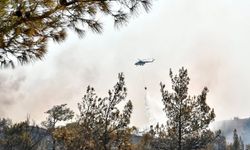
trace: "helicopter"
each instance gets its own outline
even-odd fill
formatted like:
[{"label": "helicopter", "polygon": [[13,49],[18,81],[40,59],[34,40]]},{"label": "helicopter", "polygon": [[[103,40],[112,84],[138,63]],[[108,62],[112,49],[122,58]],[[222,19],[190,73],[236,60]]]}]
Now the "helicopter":
[{"label": "helicopter", "polygon": [[147,63],[151,63],[155,61],[155,59],[148,60],[146,59],[139,59],[134,65],[138,66],[142,66],[146,64]]}]

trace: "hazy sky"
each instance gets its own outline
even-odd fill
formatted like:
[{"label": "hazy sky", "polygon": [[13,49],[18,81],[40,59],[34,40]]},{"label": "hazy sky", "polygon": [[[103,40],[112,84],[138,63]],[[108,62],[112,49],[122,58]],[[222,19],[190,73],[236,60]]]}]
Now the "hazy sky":
[{"label": "hazy sky", "polygon": [[[45,118],[45,111],[54,105],[64,103],[68,103],[70,107],[76,110],[77,102],[80,102],[88,84],[95,87],[98,95],[104,96],[111,87],[116,83],[118,72],[124,72],[128,89],[128,99],[131,99],[134,105],[132,124],[140,127],[146,124],[148,119],[145,114],[145,100],[146,93],[143,87],[148,86],[148,94],[150,111],[156,119],[164,120],[164,115],[161,110],[162,105],[159,84],[162,80],[170,88],[169,67],[176,73],[181,66],[188,68],[191,81],[189,90],[191,94],[199,94],[204,86],[208,86],[210,91],[208,95],[208,102],[211,107],[215,108],[216,120],[230,119],[235,116],[244,117],[250,117],[250,98],[249,94],[250,88],[250,64],[249,60],[250,54],[250,0],[158,0],[153,3],[153,8],[149,14],[143,13],[136,18],[131,19],[128,25],[118,30],[114,28],[111,19],[103,19],[105,28],[103,34],[97,35],[89,32],[85,38],[80,39],[74,34],[70,34],[66,42],[61,44],[49,43],[48,53],[43,61],[37,62],[14,69],[1,70],[0,77],[0,115],[11,118],[16,121],[25,119],[28,113],[37,123]],[[156,58],[155,63],[139,67],[133,65],[137,58]]]}]

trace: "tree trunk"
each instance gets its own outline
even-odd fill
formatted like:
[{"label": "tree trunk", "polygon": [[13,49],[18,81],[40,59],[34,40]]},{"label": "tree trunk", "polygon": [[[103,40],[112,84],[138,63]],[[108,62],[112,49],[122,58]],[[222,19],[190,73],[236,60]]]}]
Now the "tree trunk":
[{"label": "tree trunk", "polygon": [[56,142],[54,138],[52,138],[53,142],[52,145],[53,143],[52,147],[53,145],[52,150],[53,150],[57,149],[55,148],[56,146]]},{"label": "tree trunk", "polygon": [[179,129],[178,133],[179,131],[178,140],[178,150],[182,150],[181,140],[182,136],[181,131],[181,123],[180,125],[181,121],[179,121],[179,127],[178,131]]},{"label": "tree trunk", "polygon": [[181,124],[182,122],[181,118],[182,114],[182,110],[181,112],[182,108],[182,99],[181,102],[180,106],[179,110],[180,108],[179,113],[179,119],[178,132],[179,132],[178,137],[178,150],[182,150],[182,145],[181,141],[182,137],[182,132],[181,130],[182,128]]}]

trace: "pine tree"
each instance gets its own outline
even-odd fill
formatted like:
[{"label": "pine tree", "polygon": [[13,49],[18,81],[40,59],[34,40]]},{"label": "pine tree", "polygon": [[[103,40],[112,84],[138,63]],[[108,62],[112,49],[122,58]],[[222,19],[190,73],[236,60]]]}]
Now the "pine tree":
[{"label": "pine tree", "polygon": [[215,132],[215,139],[213,143],[214,145],[214,149],[217,150],[226,150],[227,145],[225,136],[222,134],[221,130],[219,130]]},{"label": "pine tree", "polygon": [[[124,77],[122,73],[118,75],[119,80],[115,85],[113,90],[109,90],[107,97],[102,98],[97,96],[93,87],[88,86],[86,92],[78,106],[80,114],[77,120],[77,122],[70,125],[63,129],[61,135],[70,135],[67,137],[58,135],[58,139],[68,142],[65,143],[66,149],[72,149],[83,150],[88,149],[93,150],[97,149],[99,150],[122,149],[128,149],[132,146],[131,141],[131,133],[132,129],[128,127],[128,123],[129,125],[133,107],[131,101],[126,99],[127,94],[127,90],[125,86]],[[118,107],[118,105],[123,102],[126,102],[122,111]]]},{"label": "pine tree", "polygon": [[209,107],[206,102],[206,98],[208,91],[206,87],[203,89],[201,95],[192,97],[188,95],[188,86],[190,80],[188,76],[187,70],[182,67],[179,71],[179,74],[174,76],[170,68],[170,76],[172,83],[172,88],[173,92],[170,92],[165,89],[165,85],[161,83],[160,85],[161,87],[162,99],[164,106],[164,110],[168,119],[167,124],[168,129],[168,133],[174,143],[176,141],[176,145],[175,149],[181,150],[186,149],[196,149],[204,147],[207,143],[211,137],[212,133],[207,128],[209,124],[215,117],[214,110]]},{"label": "pine tree", "polygon": [[15,63],[18,62],[22,64],[35,60],[43,58],[43,57],[47,50],[47,43],[50,38],[57,42],[65,41],[66,37],[66,30],[71,29],[77,33],[82,38],[88,28],[97,33],[101,33],[103,28],[101,23],[97,18],[100,14],[104,14],[113,18],[116,27],[127,23],[130,16],[137,14],[137,10],[142,7],[147,11],[151,8],[151,0],[0,0],[0,65],[6,67],[10,66],[14,67]]},{"label": "pine tree", "polygon": [[45,113],[49,115],[46,120],[41,123],[44,127],[46,127],[52,136],[52,149],[55,150],[56,148],[56,137],[55,139],[54,134],[56,127],[56,125],[58,122],[65,121],[72,119],[74,117],[74,113],[71,109],[66,107],[67,104],[60,104],[62,105],[57,105],[45,112]]},{"label": "pine tree", "polygon": [[237,132],[237,131],[238,130],[234,129],[233,134],[233,150],[240,150],[240,143],[239,138]]}]

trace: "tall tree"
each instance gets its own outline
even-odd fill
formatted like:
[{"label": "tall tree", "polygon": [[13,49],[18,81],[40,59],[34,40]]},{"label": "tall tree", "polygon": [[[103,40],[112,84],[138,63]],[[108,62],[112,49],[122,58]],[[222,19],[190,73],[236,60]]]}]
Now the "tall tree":
[{"label": "tall tree", "polygon": [[226,150],[227,145],[226,141],[226,137],[222,134],[221,130],[219,130],[215,132],[215,136],[216,136],[214,141],[213,144],[214,145],[213,148],[215,150]]},{"label": "tall tree", "polygon": [[47,121],[43,121],[42,124],[45,128],[46,127],[51,134],[53,142],[53,150],[55,150],[56,146],[56,139],[54,137],[54,133],[56,126],[57,123],[61,121],[66,121],[72,119],[74,116],[74,112],[69,108],[65,106],[68,104],[60,104],[62,105],[57,105],[45,112],[46,113],[49,115],[46,120]]},{"label": "tall tree", "polygon": [[142,6],[147,12],[151,6],[151,0],[0,0],[0,65],[6,67],[10,66],[14,67],[15,62],[19,62],[22,64],[34,60],[43,58],[43,57],[47,50],[46,50],[48,39],[52,39],[57,42],[65,41],[66,35],[66,30],[71,29],[77,33],[81,38],[89,27],[93,32],[101,33],[103,28],[101,23],[97,18],[102,14],[112,17],[116,26],[119,27],[119,26],[127,23],[130,16],[137,14],[137,10]]},{"label": "tall tree", "polygon": [[[131,130],[128,126],[130,122],[130,118],[132,113],[132,103],[130,100],[126,100],[127,92],[125,85],[123,73],[118,75],[119,80],[115,85],[113,90],[109,90],[107,97],[101,98],[96,95],[94,88],[88,86],[86,93],[83,98],[81,103],[79,103],[79,107],[80,115],[78,121],[78,126],[77,131],[78,135],[74,136],[74,140],[75,139],[71,145],[74,149],[93,149],[106,150],[114,148],[119,149],[127,149],[131,146],[130,142]],[[118,105],[123,102],[126,102],[122,110],[118,109]]]},{"label": "tall tree", "polygon": [[233,150],[240,150],[240,143],[237,131],[238,130],[234,129],[233,134]]},{"label": "tall tree", "polygon": [[208,135],[212,135],[207,128],[210,122],[215,119],[215,115],[214,110],[209,107],[206,102],[206,98],[208,91],[207,86],[203,89],[200,95],[196,96],[192,96],[192,97],[188,95],[188,87],[190,79],[188,75],[187,69],[182,68],[179,71],[179,75],[175,75],[174,76],[170,68],[170,76],[172,83],[172,93],[165,89],[165,85],[161,83],[160,85],[161,87],[162,99],[164,106],[164,110],[168,119],[167,123],[169,136],[172,138],[172,141],[176,141],[176,149],[180,150],[187,149],[196,149],[201,148],[207,144],[204,140],[209,139]]}]

